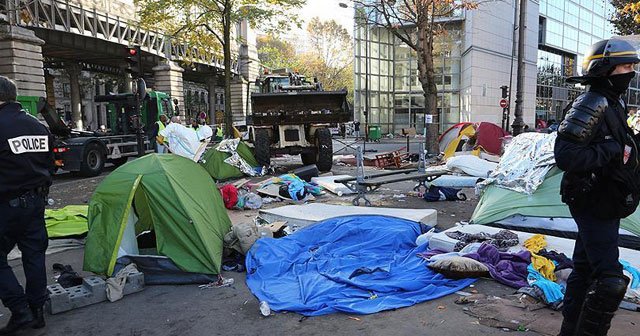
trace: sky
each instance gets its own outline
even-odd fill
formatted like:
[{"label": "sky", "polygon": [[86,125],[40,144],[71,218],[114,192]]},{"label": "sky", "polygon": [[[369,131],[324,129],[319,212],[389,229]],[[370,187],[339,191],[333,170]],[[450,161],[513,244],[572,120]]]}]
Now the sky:
[{"label": "sky", "polygon": [[[286,38],[293,41],[298,41],[302,42],[301,48],[305,48],[306,44],[303,42],[308,40],[307,36],[306,25],[313,17],[319,17],[321,21],[335,20],[344,27],[352,34],[353,30],[353,13],[354,15],[352,4],[347,0],[307,0],[307,4],[300,10],[300,17],[303,22],[301,30],[296,28],[282,35]],[[340,2],[347,4],[349,8],[343,8],[339,6]]]},{"label": "sky", "polygon": [[[307,0],[307,4],[301,9],[301,16],[306,22],[317,15],[322,21],[334,19],[351,33],[353,29],[353,10],[352,5],[349,1],[343,0]],[[343,8],[339,6],[340,3],[344,3],[348,5],[348,8]]]}]

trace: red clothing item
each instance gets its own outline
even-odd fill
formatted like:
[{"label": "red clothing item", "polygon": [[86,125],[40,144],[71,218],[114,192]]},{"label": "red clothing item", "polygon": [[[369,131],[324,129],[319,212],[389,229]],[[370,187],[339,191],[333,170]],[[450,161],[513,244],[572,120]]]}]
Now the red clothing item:
[{"label": "red clothing item", "polygon": [[219,188],[222,195],[223,201],[227,209],[234,209],[234,208],[238,201],[238,191],[236,187],[230,184],[229,184]]}]

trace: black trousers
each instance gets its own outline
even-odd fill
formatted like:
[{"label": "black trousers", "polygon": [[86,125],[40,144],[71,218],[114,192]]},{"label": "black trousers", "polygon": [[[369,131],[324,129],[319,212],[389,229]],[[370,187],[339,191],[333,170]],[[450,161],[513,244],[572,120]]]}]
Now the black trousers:
[{"label": "black trousers", "polygon": [[[0,298],[5,306],[12,311],[20,310],[29,304],[33,306],[43,306],[47,297],[47,282],[45,260],[45,252],[48,246],[48,241],[44,218],[45,201],[43,196],[29,193],[18,199],[11,202],[0,202]],[[21,286],[7,262],[7,256],[16,244],[22,253],[22,260],[26,281],[26,292]]]},{"label": "black trousers", "polygon": [[570,325],[577,323],[588,290],[595,280],[607,277],[623,277],[623,268],[619,261],[619,255],[618,244],[620,219],[606,220],[598,219],[587,213],[571,209],[571,213],[578,226],[578,233],[573,256],[574,268],[568,279],[564,302],[563,315],[566,323]]}]

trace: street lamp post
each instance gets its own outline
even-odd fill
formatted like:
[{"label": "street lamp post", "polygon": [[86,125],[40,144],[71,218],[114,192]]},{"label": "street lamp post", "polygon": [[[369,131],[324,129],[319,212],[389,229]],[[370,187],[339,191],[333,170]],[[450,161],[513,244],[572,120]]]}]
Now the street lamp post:
[{"label": "street lamp post", "polygon": [[[364,110],[363,112],[365,120],[364,126],[365,128],[364,132],[365,136],[363,140],[363,153],[367,152],[366,151],[366,145],[368,138],[369,131],[368,127],[369,115],[369,102],[370,100],[369,83],[369,33],[368,24],[370,17],[371,12],[367,15],[364,24],[357,22],[364,17],[356,16],[356,9],[354,5],[354,24],[359,28],[364,28],[365,32],[365,76],[365,93]],[[349,7],[346,3],[341,2],[338,6],[345,9]]]}]

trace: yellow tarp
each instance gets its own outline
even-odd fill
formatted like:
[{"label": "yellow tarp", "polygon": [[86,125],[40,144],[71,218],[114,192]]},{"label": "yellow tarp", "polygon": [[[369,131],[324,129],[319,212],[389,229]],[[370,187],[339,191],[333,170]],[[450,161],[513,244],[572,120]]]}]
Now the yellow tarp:
[{"label": "yellow tarp", "polygon": [[88,233],[87,215],[88,209],[88,205],[70,205],[60,209],[45,209],[45,220],[47,232],[49,238],[57,238],[81,235]]}]

